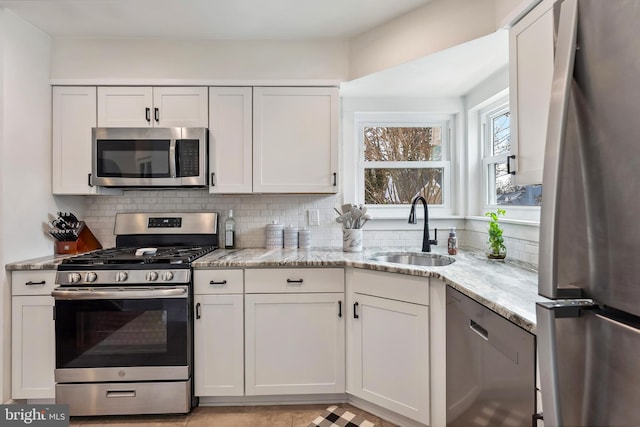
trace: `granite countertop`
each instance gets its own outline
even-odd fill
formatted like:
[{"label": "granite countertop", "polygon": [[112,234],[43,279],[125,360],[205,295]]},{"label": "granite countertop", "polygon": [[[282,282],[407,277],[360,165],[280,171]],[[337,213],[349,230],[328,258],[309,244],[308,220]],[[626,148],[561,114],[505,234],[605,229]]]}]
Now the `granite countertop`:
[{"label": "granite countertop", "polygon": [[[405,265],[368,260],[373,254],[381,252],[420,252],[415,247],[404,250],[396,248],[375,248],[353,253],[344,252],[340,249],[237,249],[231,250],[219,249],[193,262],[194,269],[219,268],[261,268],[284,267],[350,267],[427,277],[437,278],[532,333],[536,331],[535,302],[549,300],[537,294],[537,272],[530,266],[510,260],[502,261],[489,261],[483,252],[475,250],[459,250],[454,263],[447,266],[437,267],[428,267]],[[6,271],[55,269],[60,262],[71,255],[56,255],[7,264]],[[434,254],[446,255],[446,248],[434,247]]]},{"label": "granite countertop", "polygon": [[[217,250],[197,260],[193,264],[195,269],[216,268],[259,268],[282,267],[350,267],[427,277],[437,278],[532,333],[536,332],[535,302],[549,300],[537,294],[537,272],[530,266],[510,260],[502,261],[488,260],[483,252],[475,250],[459,250],[454,263],[447,266],[429,267],[405,265],[368,260],[371,255],[382,252],[402,253],[407,252],[419,252],[420,249],[374,248],[352,253],[344,252],[340,249],[253,249]],[[435,247],[433,254],[446,255],[446,248]]]},{"label": "granite countertop", "polygon": [[66,254],[64,255],[57,255],[45,256],[12,263],[6,264],[4,269],[7,271],[40,270],[49,270],[56,269],[59,264],[65,259],[75,255]]}]

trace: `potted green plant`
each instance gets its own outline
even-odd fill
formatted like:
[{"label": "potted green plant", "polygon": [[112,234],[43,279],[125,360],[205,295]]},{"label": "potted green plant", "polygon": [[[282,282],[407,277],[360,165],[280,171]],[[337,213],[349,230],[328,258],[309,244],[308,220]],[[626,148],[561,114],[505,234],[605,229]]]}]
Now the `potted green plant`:
[{"label": "potted green plant", "polygon": [[499,208],[494,212],[488,212],[484,215],[490,218],[488,234],[489,251],[487,254],[488,258],[493,259],[504,259],[506,256],[506,248],[504,244],[503,231],[499,223],[499,215],[505,216],[505,210]]}]

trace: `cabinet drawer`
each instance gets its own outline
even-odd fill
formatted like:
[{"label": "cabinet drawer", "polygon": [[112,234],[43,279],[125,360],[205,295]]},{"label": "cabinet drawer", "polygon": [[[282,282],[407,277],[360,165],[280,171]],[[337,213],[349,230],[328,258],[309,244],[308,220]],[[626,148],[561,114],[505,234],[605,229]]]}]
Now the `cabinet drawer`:
[{"label": "cabinet drawer", "polygon": [[429,305],[429,277],[424,277],[366,270],[352,269],[348,271],[351,291],[364,294],[422,305]]},{"label": "cabinet drawer", "polygon": [[243,294],[243,270],[194,270],[194,294]]},{"label": "cabinet drawer", "polygon": [[283,269],[249,269],[245,271],[245,293],[285,293],[324,292],[344,292],[344,270],[339,268],[316,269],[312,268],[285,268]]},{"label": "cabinet drawer", "polygon": [[12,272],[12,295],[50,295],[55,286],[55,280],[56,270],[31,270],[27,271],[16,271]]}]

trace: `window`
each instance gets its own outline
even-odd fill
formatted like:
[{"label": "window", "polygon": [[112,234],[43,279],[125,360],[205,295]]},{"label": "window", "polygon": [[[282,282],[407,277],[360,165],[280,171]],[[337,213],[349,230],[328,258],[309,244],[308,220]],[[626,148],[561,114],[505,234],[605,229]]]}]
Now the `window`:
[{"label": "window", "polygon": [[514,176],[508,172],[508,157],[511,151],[510,114],[508,103],[484,112],[481,119],[483,146],[483,162],[484,178],[486,193],[485,204],[492,206],[540,206],[542,197],[542,185],[530,185],[522,186],[514,184]]},{"label": "window", "polygon": [[450,169],[448,142],[449,128],[447,120],[441,120],[421,114],[407,114],[387,119],[360,121],[357,127],[359,135],[359,197],[368,207],[376,207],[386,210],[387,217],[393,217],[395,211],[401,210],[404,216],[408,206],[416,196],[423,196],[432,208],[448,208],[450,195]]}]

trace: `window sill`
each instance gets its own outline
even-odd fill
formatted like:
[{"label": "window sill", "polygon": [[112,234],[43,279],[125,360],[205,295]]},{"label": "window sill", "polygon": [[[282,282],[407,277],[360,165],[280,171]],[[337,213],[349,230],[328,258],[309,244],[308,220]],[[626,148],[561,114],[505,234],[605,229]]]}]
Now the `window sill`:
[{"label": "window sill", "polygon": [[[408,224],[408,212],[407,215],[401,218],[378,218],[374,217],[371,221],[368,221],[364,228],[365,230],[380,231],[403,231],[405,230],[414,231],[423,229],[423,220],[422,215],[418,216],[417,224]],[[465,225],[465,217],[452,215],[450,216],[435,216],[429,218],[429,229],[439,228],[440,229],[447,229],[451,227],[455,227],[459,229],[463,229]]]},{"label": "window sill", "polygon": [[[539,221],[528,220],[516,219],[512,219],[500,217],[499,221],[500,223],[511,224],[526,226],[532,226],[539,227]],[[478,221],[489,222],[489,218],[484,216],[468,216],[464,219],[472,221]]]}]

